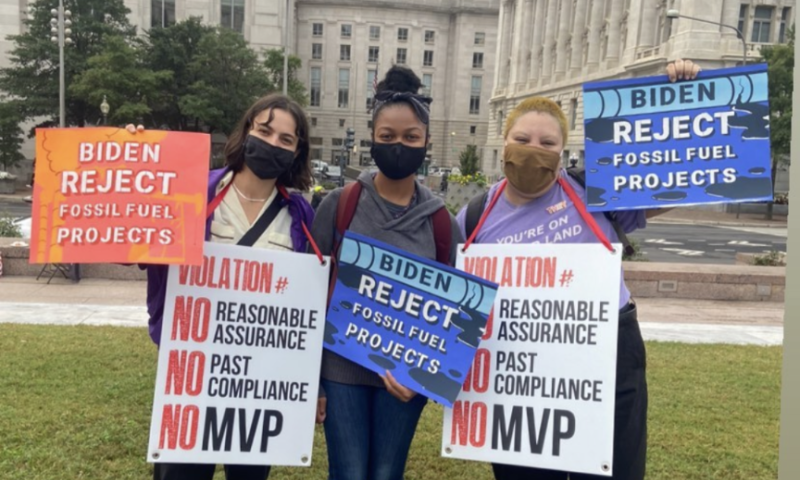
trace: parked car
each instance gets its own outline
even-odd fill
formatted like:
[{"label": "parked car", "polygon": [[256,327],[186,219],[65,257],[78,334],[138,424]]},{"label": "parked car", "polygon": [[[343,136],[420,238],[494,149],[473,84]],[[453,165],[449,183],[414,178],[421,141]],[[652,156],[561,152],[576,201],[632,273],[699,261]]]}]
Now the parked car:
[{"label": "parked car", "polygon": [[326,164],[323,168],[322,172],[322,176],[327,179],[332,180],[338,180],[342,176],[342,172],[340,166],[330,165]]},{"label": "parked car", "polygon": [[323,173],[324,169],[324,168],[329,165],[325,162],[320,160],[311,160],[312,173],[315,175],[319,175]]}]

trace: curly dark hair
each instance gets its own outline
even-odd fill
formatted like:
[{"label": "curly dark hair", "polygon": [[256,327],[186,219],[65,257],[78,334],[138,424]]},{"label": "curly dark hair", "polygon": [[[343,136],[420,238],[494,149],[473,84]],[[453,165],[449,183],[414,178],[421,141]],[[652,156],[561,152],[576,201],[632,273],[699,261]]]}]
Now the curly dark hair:
[{"label": "curly dark hair", "polygon": [[[292,188],[302,191],[307,191],[313,184],[312,172],[309,159],[310,146],[309,141],[309,125],[305,113],[300,105],[286,96],[279,94],[270,94],[259,99],[248,109],[237,126],[228,138],[224,151],[226,163],[235,173],[242,170],[244,163],[244,143],[253,125],[254,120],[262,111],[278,109],[289,113],[297,124],[295,133],[298,139],[298,145],[291,168],[277,179],[278,184],[288,188]],[[267,124],[271,123],[274,118],[274,112],[270,112]]]}]

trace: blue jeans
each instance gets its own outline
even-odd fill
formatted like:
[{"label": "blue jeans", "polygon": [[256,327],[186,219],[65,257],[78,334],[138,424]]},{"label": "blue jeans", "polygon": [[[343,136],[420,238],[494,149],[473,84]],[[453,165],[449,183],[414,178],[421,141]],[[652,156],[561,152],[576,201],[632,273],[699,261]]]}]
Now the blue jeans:
[{"label": "blue jeans", "polygon": [[394,397],[383,388],[343,384],[322,379],[322,384],[327,396],[326,418],[324,425],[329,463],[329,480],[402,480],[409,449],[422,411],[427,402],[427,398],[417,394],[411,401],[404,403]]}]

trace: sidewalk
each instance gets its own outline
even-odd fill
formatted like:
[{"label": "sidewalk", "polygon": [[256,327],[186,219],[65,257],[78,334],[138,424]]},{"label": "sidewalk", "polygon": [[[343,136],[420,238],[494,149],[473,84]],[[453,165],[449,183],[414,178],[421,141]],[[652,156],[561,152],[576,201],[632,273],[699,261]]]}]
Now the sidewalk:
[{"label": "sidewalk", "polygon": [[[105,325],[143,327],[147,325],[147,315],[145,307],[146,283],[141,281],[84,280],[77,284],[61,279],[54,279],[50,285],[30,277],[1,277],[0,282],[0,323],[16,323],[62,325]],[[733,302],[642,298],[637,300],[641,330],[647,341],[672,341],[688,343],[718,343],[760,345],[781,345],[783,340],[784,303],[774,302]]]},{"label": "sidewalk", "polygon": [[768,227],[787,228],[787,216],[773,215],[773,220],[766,220],[764,214],[741,213],[738,219],[735,213],[718,212],[704,209],[688,207],[677,207],[672,210],[649,220],[649,223],[664,223],[687,224],[728,226],[753,227]]}]

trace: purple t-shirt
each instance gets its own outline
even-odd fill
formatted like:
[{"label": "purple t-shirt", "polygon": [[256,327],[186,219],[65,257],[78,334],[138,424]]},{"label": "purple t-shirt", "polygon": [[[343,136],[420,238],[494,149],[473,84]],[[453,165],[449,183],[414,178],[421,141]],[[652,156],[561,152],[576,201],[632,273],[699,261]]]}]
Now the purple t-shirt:
[{"label": "purple t-shirt", "polygon": [[[512,205],[502,193],[475,239],[474,243],[491,243],[510,244],[533,243],[599,243],[598,239],[583,218],[560,184],[556,183],[551,189],[542,196],[526,204],[519,206]],[[646,214],[644,210],[616,212],[617,218],[626,234],[635,230],[646,226]],[[591,213],[600,228],[612,243],[619,241],[613,227],[603,213]],[[568,181],[580,198],[585,198],[584,189],[562,169],[560,175]],[[627,304],[630,298],[630,293],[625,284],[623,271],[620,288],[620,308]],[[457,220],[465,239],[466,206],[457,214]],[[487,200],[487,206],[498,189],[499,183],[491,187]]]}]

